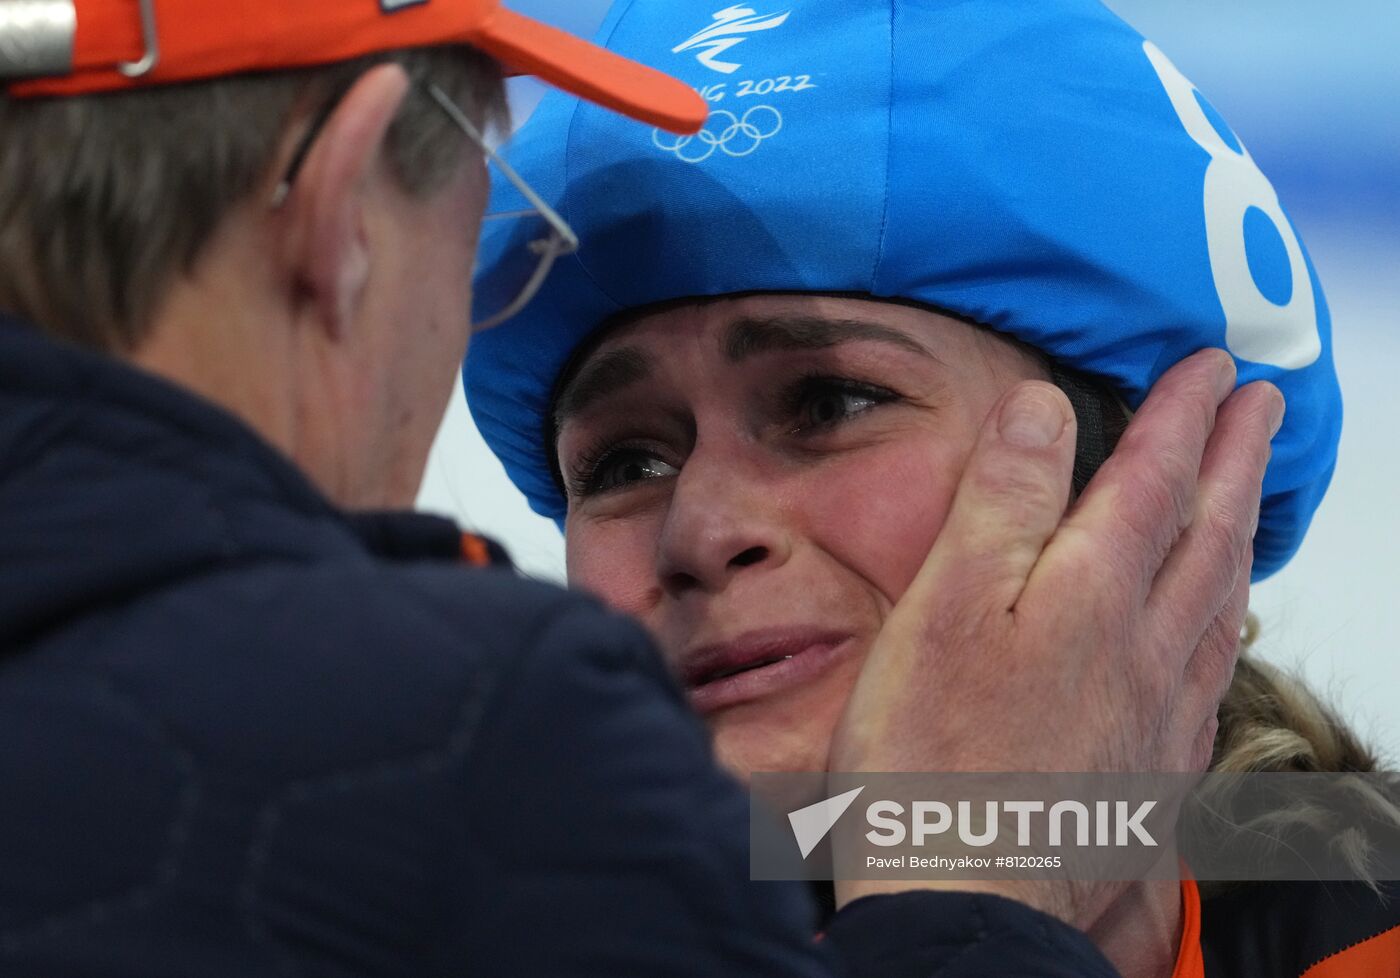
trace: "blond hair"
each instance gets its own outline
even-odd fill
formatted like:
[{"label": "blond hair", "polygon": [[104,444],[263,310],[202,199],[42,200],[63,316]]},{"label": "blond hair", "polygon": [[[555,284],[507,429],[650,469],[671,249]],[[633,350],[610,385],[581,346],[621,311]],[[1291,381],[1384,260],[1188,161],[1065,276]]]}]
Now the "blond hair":
[{"label": "blond hair", "polygon": [[1260,632],[1259,620],[1251,612],[1242,639],[1243,647],[1232,682],[1219,709],[1219,723],[1210,770],[1228,773],[1280,772],[1374,772],[1381,768],[1377,755],[1299,678],[1253,656],[1250,651]]},{"label": "blond hair", "polygon": [[[1302,679],[1255,657],[1251,651],[1260,633],[1259,619],[1250,613],[1242,638],[1242,651],[1230,686],[1218,710],[1219,723],[1209,771],[1232,774],[1271,773],[1335,773],[1361,775],[1381,771],[1381,760]],[[1282,840],[1291,835],[1309,836],[1336,853],[1356,876],[1376,888],[1372,857],[1378,840],[1364,828],[1318,805],[1304,802],[1282,812],[1271,812],[1234,822],[1232,827],[1254,839]],[[1400,834],[1400,802],[1367,779],[1357,777],[1353,792],[1372,824]],[[1208,896],[1240,884],[1201,882],[1202,894]],[[1217,799],[1220,812],[1230,810],[1229,797]]]}]

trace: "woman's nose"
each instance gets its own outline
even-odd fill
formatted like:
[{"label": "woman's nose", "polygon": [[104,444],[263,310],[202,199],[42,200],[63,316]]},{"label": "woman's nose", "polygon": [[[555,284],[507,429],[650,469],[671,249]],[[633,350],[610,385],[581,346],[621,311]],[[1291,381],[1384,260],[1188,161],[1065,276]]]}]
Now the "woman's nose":
[{"label": "woman's nose", "polygon": [[664,592],[675,598],[690,592],[719,593],[740,573],[781,566],[790,556],[791,542],[784,512],[775,492],[759,475],[736,464],[733,457],[708,460],[692,455],[678,477],[659,542],[657,573]]}]

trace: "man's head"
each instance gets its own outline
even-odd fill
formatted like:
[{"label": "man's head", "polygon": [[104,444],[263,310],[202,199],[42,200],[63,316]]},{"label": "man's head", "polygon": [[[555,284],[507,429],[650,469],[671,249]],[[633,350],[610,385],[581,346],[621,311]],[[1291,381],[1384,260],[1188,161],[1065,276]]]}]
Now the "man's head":
[{"label": "man's head", "polygon": [[[466,46],[393,52],[315,68],[216,79],[202,83],[60,99],[0,100],[0,129],[10,150],[0,156],[0,308],[23,315],[56,337],[115,353],[135,350],[150,334],[160,300],[175,279],[188,274],[226,216],[239,205],[256,201],[271,215],[269,182],[318,115],[335,108],[357,79],[377,64],[398,64],[415,83],[430,81],[447,91],[475,120],[504,121],[501,71],[492,59]],[[403,99],[382,144],[389,174],[407,196],[433,196],[463,165],[472,149],[440,109],[421,93]]]},{"label": "man's head", "polygon": [[[34,149],[0,155],[0,305],[55,336],[131,359],[231,407],[298,459],[324,488],[344,504],[384,505],[409,501],[469,332],[469,275],[487,183],[481,155],[423,90],[428,83],[443,89],[477,122],[504,116],[501,74],[493,60],[469,47],[396,52],[322,67],[123,93],[0,103],[0,130],[7,146]],[[275,187],[306,136],[313,136],[286,200],[273,207]]]},{"label": "man's head", "polygon": [[[470,279],[488,183],[478,133],[505,118],[501,63],[529,71],[653,123],[693,129],[704,115],[698,96],[668,78],[500,9],[492,0],[434,0],[404,8],[357,0],[319,4],[251,3],[233,21],[222,5],[191,3],[135,18],[135,5],[76,0],[73,21],[0,17],[0,73],[42,75],[15,83],[0,101],[0,306],[55,337],[117,355],[168,377],[234,411],[302,465],[321,488],[345,506],[410,504],[470,331]],[[146,75],[120,44],[148,27]],[[66,58],[19,58],[67,44]]]}]

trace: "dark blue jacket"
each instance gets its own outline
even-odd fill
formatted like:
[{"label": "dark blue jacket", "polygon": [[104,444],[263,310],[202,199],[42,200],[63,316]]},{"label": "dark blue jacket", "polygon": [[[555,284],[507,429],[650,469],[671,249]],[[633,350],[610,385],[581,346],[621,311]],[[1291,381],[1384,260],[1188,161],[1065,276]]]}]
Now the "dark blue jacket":
[{"label": "dark blue jacket", "polygon": [[703,731],[639,630],[582,597],[458,561],[459,537],[450,523],[412,514],[351,518],[331,507],[287,461],[224,411],[113,360],[56,345],[15,322],[0,319],[0,975],[36,976],[550,976],[1105,975],[1113,972],[1082,935],[1020,905],[992,898],[933,893],[865,899],[835,917],[823,942],[812,942],[812,904],[796,886],[748,883],[746,796],[714,766]]}]

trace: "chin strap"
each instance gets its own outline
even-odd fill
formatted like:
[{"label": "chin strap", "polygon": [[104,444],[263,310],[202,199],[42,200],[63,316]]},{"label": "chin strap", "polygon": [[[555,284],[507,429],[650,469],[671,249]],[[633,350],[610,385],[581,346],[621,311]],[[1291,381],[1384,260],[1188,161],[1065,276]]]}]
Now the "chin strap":
[{"label": "chin strap", "polygon": [[1110,455],[1127,426],[1130,414],[1125,405],[1107,386],[1085,374],[1052,362],[1049,366],[1052,382],[1066,394],[1073,408],[1078,426],[1073,478],[1073,494],[1078,496]]}]

